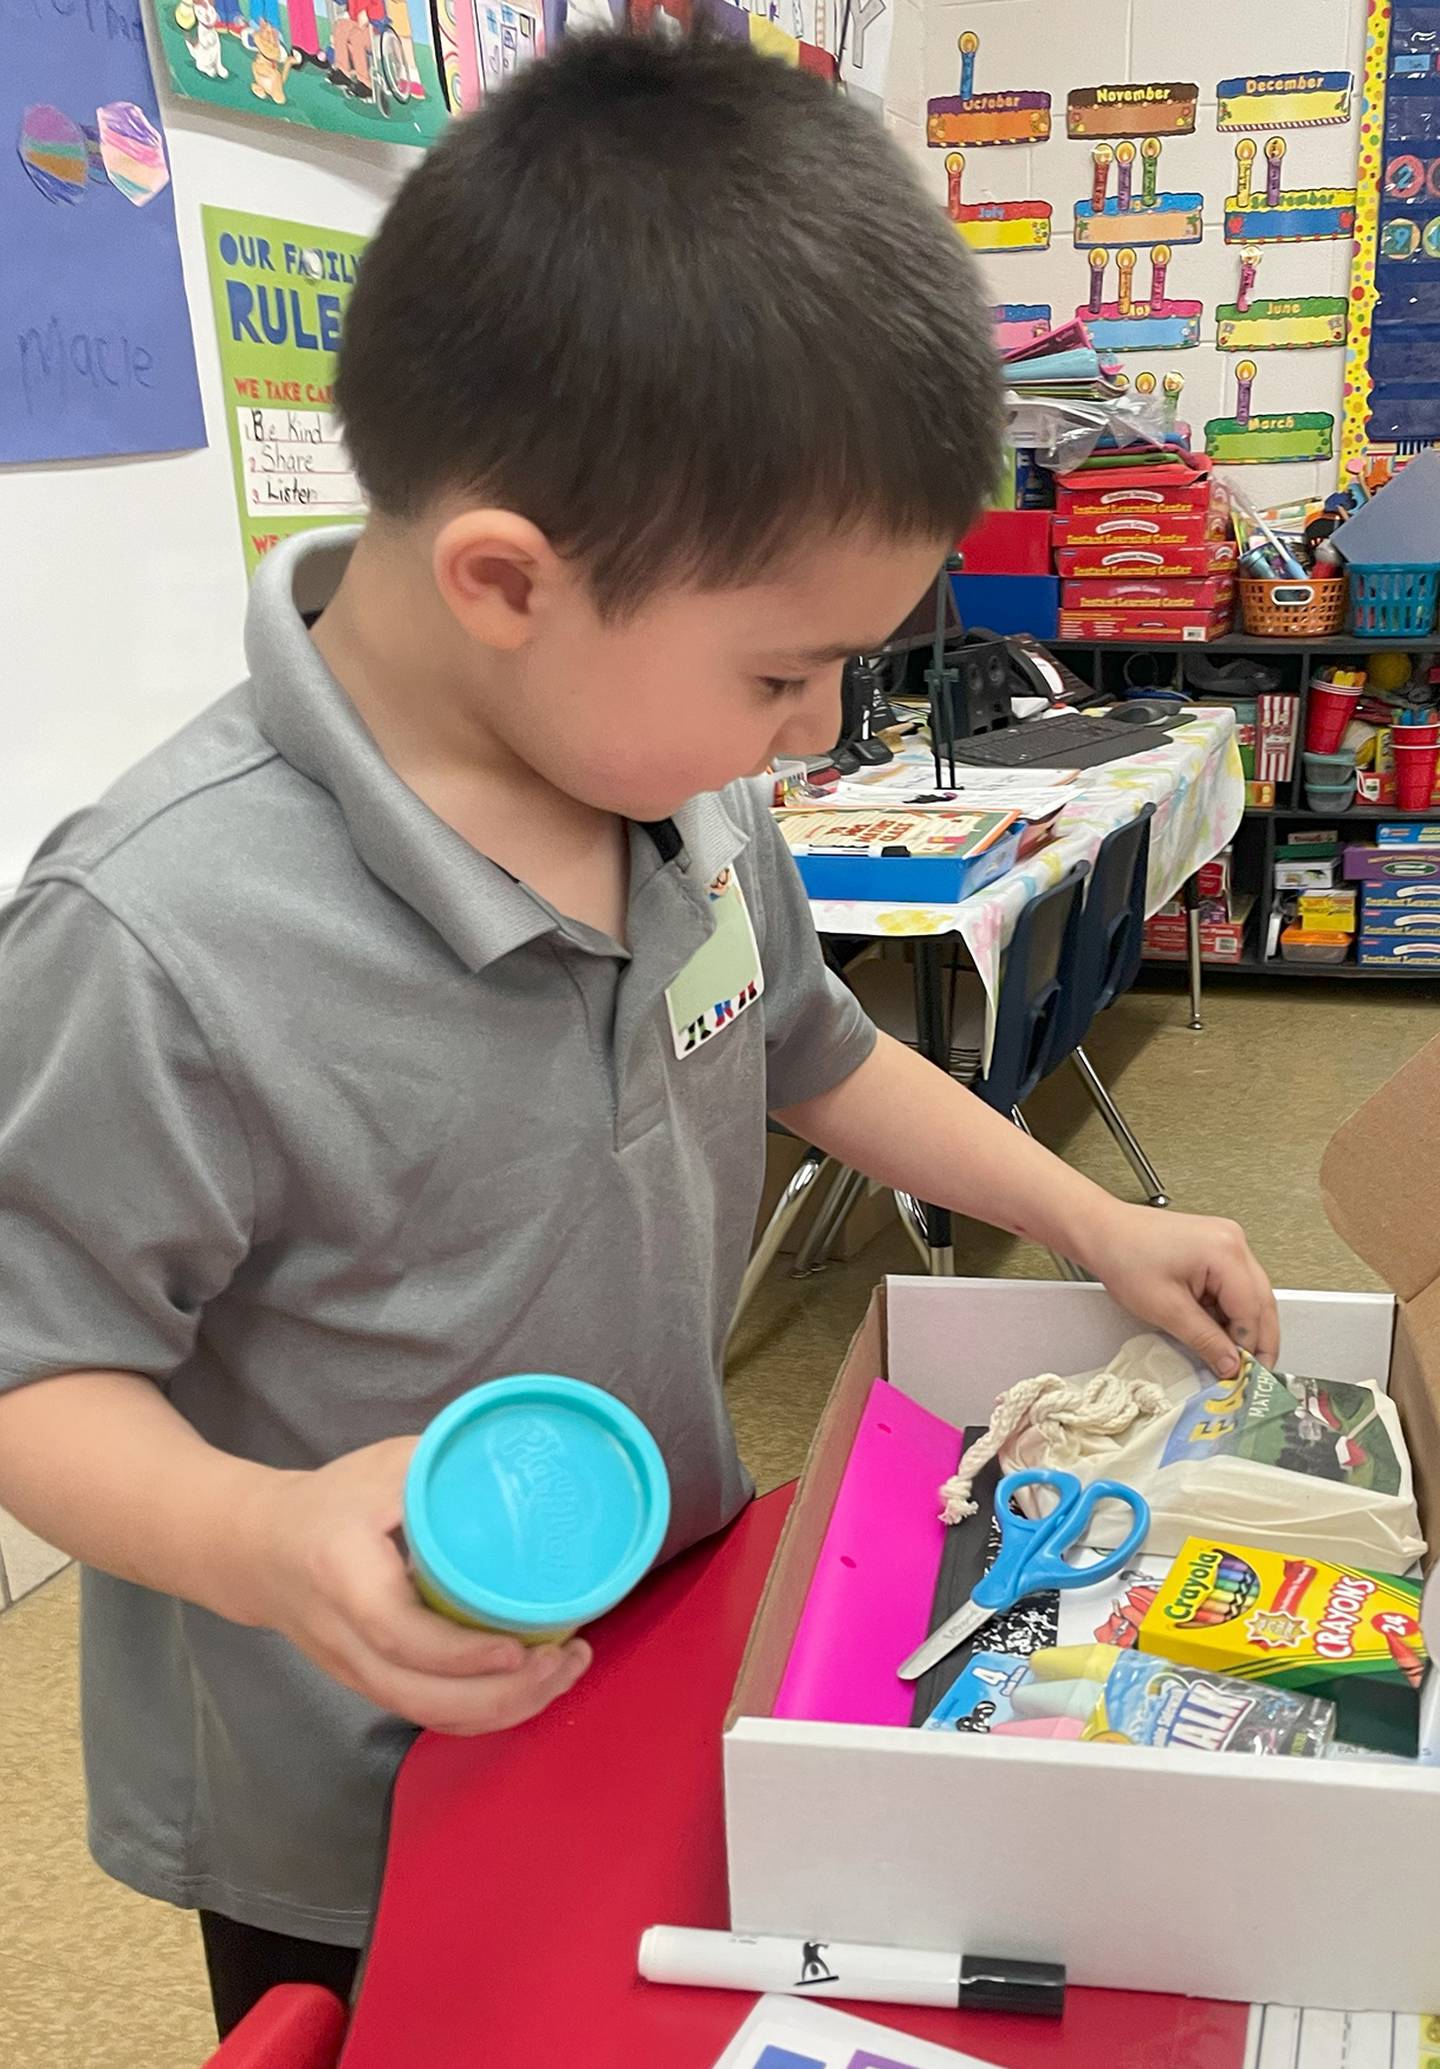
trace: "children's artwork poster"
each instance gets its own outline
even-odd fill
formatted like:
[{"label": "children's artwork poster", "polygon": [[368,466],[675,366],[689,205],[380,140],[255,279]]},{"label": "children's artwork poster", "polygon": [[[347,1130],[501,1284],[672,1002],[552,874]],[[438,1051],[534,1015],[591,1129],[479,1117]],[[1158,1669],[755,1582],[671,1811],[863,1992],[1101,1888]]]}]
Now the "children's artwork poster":
[{"label": "children's artwork poster", "polygon": [[437,44],[437,57],[446,103],[451,114],[457,116],[466,111],[460,73],[459,28],[456,8],[463,0],[435,0],[432,12]]},{"label": "children's artwork poster", "polygon": [[426,146],[439,135],[449,118],[428,0],[155,0],[155,19],[173,87],[182,96],[233,113],[296,124],[316,130],[402,145]]},{"label": "children's artwork poster", "polygon": [[175,451],[204,446],[206,437],[178,244],[167,150],[137,0],[16,0],[4,9],[0,76],[0,462],[29,463]]},{"label": "children's artwork poster", "polygon": [[[670,35],[685,34],[697,20],[712,34],[749,42],[767,54],[828,79],[841,78],[847,93],[879,112],[884,109],[896,0],[749,0],[749,4],[733,4],[733,0],[628,0],[627,17],[631,25]],[[566,18],[567,30],[577,25],[573,0]],[[604,5],[607,0],[584,0],[587,6]]]},{"label": "children's artwork poster", "polygon": [[1342,457],[1347,464],[1374,455],[1400,459],[1440,440],[1440,5],[1406,5],[1370,0],[1359,163],[1359,205],[1343,409]]},{"label": "children's artwork poster", "polygon": [[364,513],[363,498],[347,457],[333,403],[333,373],[342,322],[365,240],[358,236],[206,206],[202,217],[238,506],[248,573],[280,539],[318,524],[353,521]]},{"label": "children's artwork poster", "polygon": [[546,27],[542,9],[519,0],[454,0],[459,96],[463,109],[472,110],[514,73],[545,53]]}]

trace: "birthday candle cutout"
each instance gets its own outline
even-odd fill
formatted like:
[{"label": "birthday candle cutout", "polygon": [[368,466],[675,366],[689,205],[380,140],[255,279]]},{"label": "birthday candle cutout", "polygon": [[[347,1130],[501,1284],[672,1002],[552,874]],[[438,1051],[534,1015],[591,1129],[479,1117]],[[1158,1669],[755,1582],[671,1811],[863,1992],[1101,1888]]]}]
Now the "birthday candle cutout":
[{"label": "birthday candle cutout", "polygon": [[1235,415],[1237,425],[1242,428],[1248,427],[1251,418],[1253,385],[1258,369],[1255,361],[1246,358],[1236,365],[1237,394]]}]

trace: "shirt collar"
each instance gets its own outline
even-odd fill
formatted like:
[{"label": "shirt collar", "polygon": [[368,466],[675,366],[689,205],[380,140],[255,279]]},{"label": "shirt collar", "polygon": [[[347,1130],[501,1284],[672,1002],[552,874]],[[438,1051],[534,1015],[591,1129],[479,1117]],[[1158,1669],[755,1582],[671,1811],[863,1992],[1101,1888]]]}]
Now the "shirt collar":
[{"label": "shirt collar", "polygon": [[[246,620],[245,644],[260,730],[286,761],[335,798],[358,856],[378,879],[436,929],[459,958],[475,972],[557,927],[557,916],[539,899],[439,818],[392,770],[352,702],[328,669],[309,635],[305,617],[322,610],[334,594],[360,532],[358,527],[330,527],[296,535],[269,552],[254,577]],[[683,848],[673,865],[699,894],[744,849],[748,838],[715,794],[690,799],[673,817]]]}]

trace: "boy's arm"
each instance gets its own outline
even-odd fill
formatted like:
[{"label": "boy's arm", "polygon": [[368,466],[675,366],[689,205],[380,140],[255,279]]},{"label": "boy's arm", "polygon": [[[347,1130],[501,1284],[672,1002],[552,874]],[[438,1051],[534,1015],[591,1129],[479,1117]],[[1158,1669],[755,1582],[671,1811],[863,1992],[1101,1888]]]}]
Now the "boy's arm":
[{"label": "boy's arm", "polygon": [[515,1726],[535,1714],[578,1679],[591,1656],[582,1642],[526,1650],[517,1641],[459,1627],[426,1609],[415,1594],[394,1536],[400,1524],[404,1476],[416,1439],[400,1438],[367,1447],[312,1471],[279,1471],[231,1456],[205,1442],[146,1378],[119,1371],[79,1371],[47,1378],[0,1396],[0,1504],[59,1547],[93,1566],[245,1624],[278,1629],[331,1676],[384,1709],[434,1729],[467,1735]]},{"label": "boy's arm", "polygon": [[230,1281],[254,1245],[264,1187],[239,1113],[193,1016],[153,954],[83,887],[57,882],[26,890],[0,917],[0,1504],[74,1557],[242,1622],[276,1628],[340,1682],[411,1721],[453,1731],[493,1730],[534,1713],[582,1672],[589,1654],[581,1644],[523,1655],[516,1644],[454,1626],[419,1603],[394,1540],[412,1438],[377,1444],[312,1471],[285,1471],[233,1457],[208,1444],[166,1399],[165,1383],[193,1352],[206,1306]]},{"label": "boy's arm", "polygon": [[1269,1363],[1278,1355],[1278,1319],[1272,1290],[1238,1225],[1118,1202],[914,1052],[882,1033],[867,1059],[829,1090],[776,1114],[785,1127],[881,1183],[1043,1244],[1090,1271],[1131,1312],[1190,1346],[1224,1377],[1237,1370],[1236,1342]]}]

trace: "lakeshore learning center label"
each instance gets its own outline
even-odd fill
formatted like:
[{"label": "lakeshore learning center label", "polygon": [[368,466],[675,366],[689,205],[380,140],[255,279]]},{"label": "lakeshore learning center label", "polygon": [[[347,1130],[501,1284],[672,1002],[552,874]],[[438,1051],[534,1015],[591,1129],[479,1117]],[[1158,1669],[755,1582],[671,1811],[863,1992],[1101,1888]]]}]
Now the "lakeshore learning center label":
[{"label": "lakeshore learning center label", "polygon": [[365,241],[362,237],[207,206],[202,213],[227,419],[247,572],[281,539],[317,524],[353,521],[364,512],[363,498],[346,453],[333,405],[334,368],[343,317]]}]

